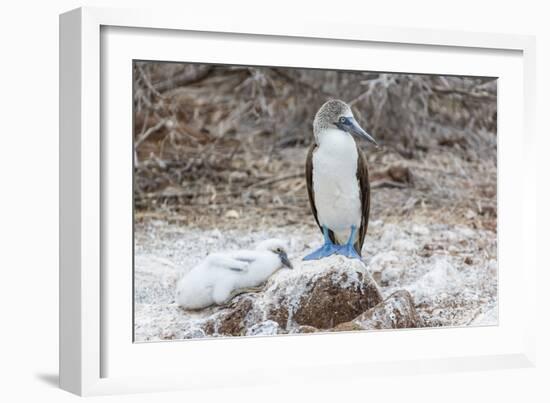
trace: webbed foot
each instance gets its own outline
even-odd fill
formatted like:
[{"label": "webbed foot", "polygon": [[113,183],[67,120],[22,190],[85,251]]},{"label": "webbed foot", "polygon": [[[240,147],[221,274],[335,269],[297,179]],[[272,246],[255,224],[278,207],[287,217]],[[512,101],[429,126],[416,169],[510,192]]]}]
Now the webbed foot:
[{"label": "webbed foot", "polygon": [[344,245],[339,246],[338,249],[337,254],[347,257],[351,259],[357,259],[361,260],[361,257],[357,251],[355,250],[354,243],[356,231],[356,227],[351,225],[351,229],[349,238],[346,244]]},{"label": "webbed foot", "polygon": [[338,249],[336,253],[339,255],[341,255],[351,259],[357,259],[361,260],[361,256],[357,253],[353,244],[344,244],[346,245],[341,245]]},{"label": "webbed foot", "polygon": [[332,255],[333,254],[338,253],[339,249],[339,247],[335,245],[330,242],[331,243],[326,243],[320,248],[309,254],[303,258],[304,261],[313,260],[318,260]]}]

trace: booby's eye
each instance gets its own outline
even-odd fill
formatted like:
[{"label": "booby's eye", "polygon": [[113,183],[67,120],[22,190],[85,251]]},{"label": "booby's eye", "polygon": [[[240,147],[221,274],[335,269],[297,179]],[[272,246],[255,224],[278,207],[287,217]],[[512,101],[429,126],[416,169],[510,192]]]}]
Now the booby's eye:
[{"label": "booby's eye", "polygon": [[342,117],[339,118],[339,122],[341,123],[345,123],[346,122],[346,118],[342,116]]},{"label": "booby's eye", "polygon": [[282,253],[282,249],[280,248],[276,248],[275,251],[277,253]]}]

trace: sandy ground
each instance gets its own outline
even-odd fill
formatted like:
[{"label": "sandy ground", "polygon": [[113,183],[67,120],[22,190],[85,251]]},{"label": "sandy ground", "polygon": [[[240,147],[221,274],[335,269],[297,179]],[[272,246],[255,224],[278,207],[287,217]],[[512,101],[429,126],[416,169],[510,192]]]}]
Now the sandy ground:
[{"label": "sandy ground", "polygon": [[[496,325],[498,316],[497,299],[497,288],[496,233],[485,229],[473,229],[466,226],[408,220],[398,223],[375,220],[371,222],[363,251],[364,261],[386,297],[398,289],[407,289],[414,297],[417,309],[429,327],[449,326]],[[193,334],[193,322],[200,318],[201,313],[185,313],[174,304],[174,291],[177,280],[210,252],[251,246],[261,240],[271,237],[279,237],[290,241],[290,256],[296,263],[309,251],[318,246],[322,239],[320,233],[311,226],[288,225],[267,230],[215,229],[188,228],[184,226],[159,220],[145,220],[136,225],[135,250],[135,341],[157,340],[174,338],[173,327],[186,330],[177,337],[201,337]]]},{"label": "sandy ground", "polygon": [[[368,153],[371,184],[391,182],[391,186],[377,186],[372,188],[370,222],[363,250],[363,260],[386,297],[398,289],[408,289],[414,298],[417,309],[427,326],[497,325],[497,250],[496,161],[492,159],[466,158],[452,149],[444,149],[417,159],[407,159],[389,150],[372,151]],[[209,253],[238,248],[250,248],[259,241],[276,236],[290,241],[290,256],[296,264],[307,253],[320,245],[322,237],[310,212],[302,171],[306,148],[292,148],[272,158],[272,163],[261,168],[271,176],[264,181],[251,186],[238,182],[232,183],[230,196],[203,185],[204,195],[190,200],[184,197],[168,198],[154,209],[137,210],[135,232],[135,340],[140,341],[201,336],[194,333],[193,322],[209,312],[189,314],[173,304],[176,281]]]}]

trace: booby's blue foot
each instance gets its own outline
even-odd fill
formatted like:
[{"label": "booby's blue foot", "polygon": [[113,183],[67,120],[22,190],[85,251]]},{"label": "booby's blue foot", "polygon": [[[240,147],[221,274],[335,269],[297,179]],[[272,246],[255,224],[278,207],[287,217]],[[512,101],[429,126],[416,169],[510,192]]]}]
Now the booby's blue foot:
[{"label": "booby's blue foot", "polygon": [[351,226],[351,231],[350,236],[346,244],[338,247],[337,255],[338,254],[347,257],[351,259],[361,259],[361,257],[357,251],[355,250],[354,243],[355,238],[356,228],[355,226]]},{"label": "booby's blue foot", "polygon": [[310,254],[309,254],[303,258],[304,261],[311,260],[318,260],[329,256],[333,254],[338,253],[339,249],[339,247],[335,245],[330,242],[331,243],[326,243],[320,248]]},{"label": "booby's blue foot", "polygon": [[353,244],[347,244],[340,246],[338,249],[337,254],[344,256],[351,259],[361,259],[361,257],[357,252]]},{"label": "booby's blue foot", "polygon": [[318,260],[336,253],[339,251],[339,246],[334,245],[331,240],[328,234],[328,229],[323,225],[324,244],[323,246],[310,254],[309,254],[303,258],[304,261],[311,260]]}]

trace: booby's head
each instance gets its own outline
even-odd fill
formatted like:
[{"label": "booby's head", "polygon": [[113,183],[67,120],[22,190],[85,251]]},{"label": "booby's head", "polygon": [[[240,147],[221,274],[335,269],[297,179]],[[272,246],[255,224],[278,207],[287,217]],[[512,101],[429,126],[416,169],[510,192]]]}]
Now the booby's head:
[{"label": "booby's head", "polygon": [[350,107],[344,102],[340,100],[330,100],[321,106],[315,117],[313,124],[314,135],[316,143],[319,144],[324,133],[328,132],[330,130],[338,130],[344,133],[354,134],[360,137],[366,138],[370,142],[377,145],[377,144],[373,137],[366,132],[359,124],[354,117]]},{"label": "booby's head", "polygon": [[286,242],[282,240],[278,239],[269,239],[261,242],[256,246],[256,250],[260,250],[272,252],[278,256],[283,266],[287,267],[291,270],[293,267],[287,255],[286,251],[288,247]]}]

